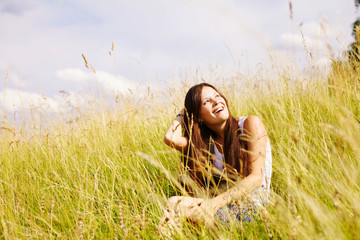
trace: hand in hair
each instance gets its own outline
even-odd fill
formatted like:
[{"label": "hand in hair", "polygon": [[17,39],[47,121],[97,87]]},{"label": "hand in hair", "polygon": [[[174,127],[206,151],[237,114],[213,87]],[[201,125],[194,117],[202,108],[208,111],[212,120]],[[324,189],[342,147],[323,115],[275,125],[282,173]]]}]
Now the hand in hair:
[{"label": "hand in hair", "polygon": [[164,142],[169,146],[181,151],[187,147],[188,143],[188,138],[183,136],[182,135],[184,112],[184,109],[182,109],[170,125],[167,130],[164,137]]}]

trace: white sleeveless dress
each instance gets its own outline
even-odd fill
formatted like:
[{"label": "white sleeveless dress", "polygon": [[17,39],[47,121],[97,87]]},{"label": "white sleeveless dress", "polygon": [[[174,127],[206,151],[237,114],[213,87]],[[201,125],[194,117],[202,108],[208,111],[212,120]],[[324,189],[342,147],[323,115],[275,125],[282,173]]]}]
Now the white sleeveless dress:
[{"label": "white sleeveless dress", "polygon": [[[266,156],[265,165],[262,182],[261,186],[250,193],[247,197],[248,201],[249,201],[256,206],[264,206],[269,202],[270,192],[270,188],[272,169],[272,163],[271,148],[269,140],[267,141],[266,150]],[[223,165],[223,161],[224,155],[219,152],[215,146],[214,144],[214,153],[217,157],[217,161],[214,161],[214,165],[218,170],[222,171],[224,167]],[[239,117],[239,121],[238,122],[241,133],[243,133],[244,123],[247,117],[248,116],[242,116],[244,117]]]}]

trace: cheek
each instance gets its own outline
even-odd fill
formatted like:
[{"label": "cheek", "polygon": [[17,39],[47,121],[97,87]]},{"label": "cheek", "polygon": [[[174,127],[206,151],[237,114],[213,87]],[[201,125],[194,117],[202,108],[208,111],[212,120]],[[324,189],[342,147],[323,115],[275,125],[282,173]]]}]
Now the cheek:
[{"label": "cheek", "polygon": [[225,106],[226,111],[226,115],[229,116],[230,115],[228,106],[225,104],[226,108]]},{"label": "cheek", "polygon": [[226,110],[229,115],[229,109],[227,105],[226,106]]},{"label": "cheek", "polygon": [[200,116],[199,116],[201,119],[209,115],[210,114],[210,110],[207,108],[205,107],[207,106],[202,106],[200,110]]}]

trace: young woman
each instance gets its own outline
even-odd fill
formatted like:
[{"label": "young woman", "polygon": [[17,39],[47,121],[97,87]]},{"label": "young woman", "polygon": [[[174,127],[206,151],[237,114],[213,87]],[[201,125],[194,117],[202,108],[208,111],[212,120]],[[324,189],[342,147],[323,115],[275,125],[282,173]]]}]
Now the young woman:
[{"label": "young woman", "polygon": [[184,166],[191,181],[187,181],[186,187],[191,186],[191,197],[174,196],[169,199],[167,205],[168,212],[172,211],[193,222],[211,225],[215,222],[216,215],[223,221],[228,221],[226,212],[230,212],[238,219],[242,221],[250,221],[252,213],[257,206],[264,206],[268,201],[270,190],[271,166],[272,162],[270,145],[265,128],[259,117],[253,115],[245,117],[235,118],[231,115],[226,98],[214,87],[206,82],[191,87],[185,98],[185,108],[178,114],[165,133],[164,140],[166,144],[182,152],[182,158]]}]

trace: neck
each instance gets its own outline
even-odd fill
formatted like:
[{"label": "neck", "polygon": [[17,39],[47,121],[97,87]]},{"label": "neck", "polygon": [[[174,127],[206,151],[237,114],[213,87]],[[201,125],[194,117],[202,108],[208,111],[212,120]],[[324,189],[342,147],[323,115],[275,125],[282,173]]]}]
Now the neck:
[{"label": "neck", "polygon": [[220,125],[211,126],[210,128],[215,132],[217,136],[216,141],[223,143],[224,139],[226,123],[226,121]]}]

